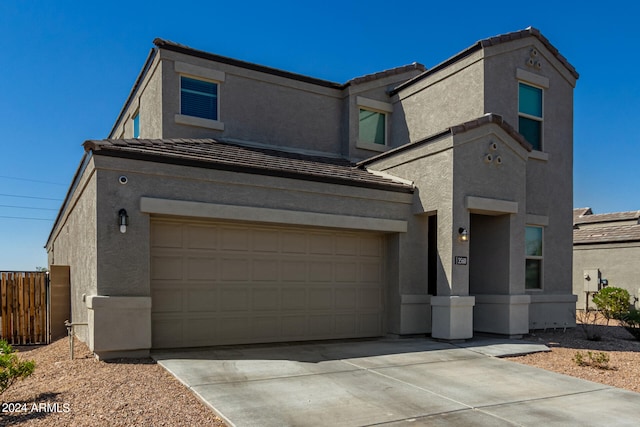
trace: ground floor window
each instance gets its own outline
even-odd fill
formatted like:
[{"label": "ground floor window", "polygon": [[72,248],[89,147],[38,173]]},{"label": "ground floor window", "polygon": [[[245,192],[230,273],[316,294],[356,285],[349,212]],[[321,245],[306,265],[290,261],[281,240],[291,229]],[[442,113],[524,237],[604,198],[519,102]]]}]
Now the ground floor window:
[{"label": "ground floor window", "polygon": [[527,226],[525,233],[525,255],[526,259],[525,274],[525,289],[542,289],[542,275],[543,253],[543,228],[538,226]]}]

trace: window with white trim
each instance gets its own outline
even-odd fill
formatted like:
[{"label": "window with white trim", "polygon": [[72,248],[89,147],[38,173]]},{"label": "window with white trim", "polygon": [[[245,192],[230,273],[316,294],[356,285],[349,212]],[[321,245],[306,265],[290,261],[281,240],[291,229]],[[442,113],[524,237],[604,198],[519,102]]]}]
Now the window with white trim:
[{"label": "window with white trim", "polygon": [[543,228],[539,226],[526,226],[525,231],[525,289],[542,289],[543,246]]},{"label": "window with white trim", "polygon": [[207,81],[184,76],[180,76],[180,114],[187,116],[197,117],[212,120],[218,120],[218,83]]},{"label": "window with white trim", "polygon": [[532,146],[534,150],[542,151],[543,109],[543,89],[525,83],[519,82],[518,101],[519,131]]}]

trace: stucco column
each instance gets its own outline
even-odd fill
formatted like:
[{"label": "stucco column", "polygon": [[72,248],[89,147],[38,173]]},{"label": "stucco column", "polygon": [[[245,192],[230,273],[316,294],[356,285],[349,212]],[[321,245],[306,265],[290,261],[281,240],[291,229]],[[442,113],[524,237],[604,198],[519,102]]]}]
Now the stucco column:
[{"label": "stucco column", "polygon": [[475,304],[475,297],[471,296],[437,296],[431,298],[432,314],[432,337],[437,339],[450,340],[461,340],[473,338],[473,308]]},{"label": "stucco column", "polygon": [[114,297],[93,295],[86,298],[88,313],[89,345],[90,349],[100,359],[107,359],[123,357],[148,357],[151,346],[151,297]]}]

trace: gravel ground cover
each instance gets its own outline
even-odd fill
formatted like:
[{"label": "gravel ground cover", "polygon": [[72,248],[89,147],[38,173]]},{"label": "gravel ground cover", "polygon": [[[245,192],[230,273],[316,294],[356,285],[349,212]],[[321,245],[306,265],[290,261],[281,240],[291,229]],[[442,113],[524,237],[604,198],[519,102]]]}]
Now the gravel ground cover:
[{"label": "gravel ground cover", "polygon": [[[25,380],[17,383],[0,397],[1,404],[0,425],[52,426],[225,426],[223,422],[178,381],[150,359],[126,359],[107,362],[96,360],[82,342],[75,341],[75,360],[70,360],[68,341],[66,337],[47,346],[29,347],[16,347],[22,358],[36,360],[36,372]],[[538,331],[526,338],[546,344],[552,351],[508,358],[513,361],[580,378],[630,390],[640,393],[640,342],[633,339],[631,335],[614,321],[607,325],[597,325],[594,330],[603,338],[599,341],[588,341],[580,328]],[[602,369],[591,366],[578,366],[573,360],[577,351],[586,355],[587,350],[593,354],[604,353],[609,357],[608,368]]]},{"label": "gravel ground cover", "polygon": [[[550,352],[538,353],[522,356],[507,358],[511,360],[520,363],[538,367],[547,370],[625,389],[640,393],[640,343],[616,321],[612,320],[609,325],[603,324],[590,326],[592,332],[602,337],[599,341],[587,340],[582,327],[565,330],[561,329],[542,331],[536,331],[526,338],[532,341],[536,341],[546,344],[551,350]],[[585,357],[589,351],[594,356],[604,353],[610,359],[604,368],[592,366],[580,366],[573,360],[578,351]]]},{"label": "gravel ground cover", "polygon": [[36,360],[36,369],[32,376],[16,383],[0,397],[2,404],[0,419],[1,426],[123,426],[226,426],[219,418],[184,386],[151,359],[123,359],[106,362],[96,360],[84,344],[75,339],[75,360],[70,360],[68,339],[64,338],[46,346],[15,346],[22,358]]}]

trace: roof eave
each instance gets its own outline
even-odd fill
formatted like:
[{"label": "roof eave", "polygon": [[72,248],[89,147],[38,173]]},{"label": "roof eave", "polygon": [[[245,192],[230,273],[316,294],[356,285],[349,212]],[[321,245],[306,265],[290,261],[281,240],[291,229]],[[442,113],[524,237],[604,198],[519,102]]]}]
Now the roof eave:
[{"label": "roof eave", "polygon": [[227,57],[196,49],[180,44],[159,38],[155,38],[153,42],[157,48],[163,49],[196,57],[242,68],[278,76],[299,81],[329,88],[342,90],[346,85],[330,81],[316,78],[279,69]]},{"label": "roof eave", "polygon": [[136,152],[108,148],[97,141],[86,141],[84,144],[85,150],[101,156],[121,158],[159,163],[235,172],[261,175],[310,181],[389,191],[412,194],[414,189],[408,185],[377,182],[369,182],[354,180],[338,177],[299,172],[281,170],[255,166],[241,165],[230,163],[192,159],[148,153]]},{"label": "roof eave", "polygon": [[129,93],[123,106],[120,111],[115,123],[108,134],[108,138],[114,138],[115,136],[113,134],[123,120],[125,112],[127,111],[133,100],[143,80],[147,74],[149,70],[157,52],[158,49],[152,48],[149,53],[141,71],[140,72],[137,77],[132,88]]},{"label": "roof eave", "polygon": [[385,152],[361,161],[356,166],[363,167],[380,159],[394,155],[398,153],[435,140],[447,135],[455,135],[489,124],[496,124],[502,129],[528,152],[532,152],[532,145],[525,140],[523,136],[519,133],[499,115],[490,113],[483,116],[477,119],[466,122],[458,125],[452,126],[442,131],[417,141],[408,143]]}]

